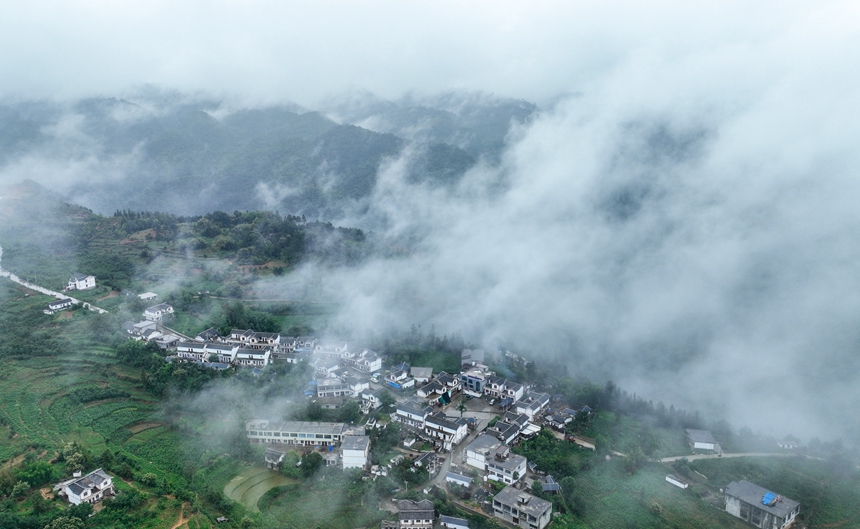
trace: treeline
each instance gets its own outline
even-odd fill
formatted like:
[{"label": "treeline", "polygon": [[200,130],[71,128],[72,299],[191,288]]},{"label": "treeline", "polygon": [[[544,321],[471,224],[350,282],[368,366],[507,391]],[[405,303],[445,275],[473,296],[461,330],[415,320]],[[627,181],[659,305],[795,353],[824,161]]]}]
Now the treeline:
[{"label": "treeline", "polygon": [[274,261],[280,261],[289,268],[305,259],[312,258],[333,265],[344,265],[355,264],[368,255],[369,251],[364,231],[356,228],[335,227],[330,222],[308,221],[304,216],[281,216],[278,212],[256,211],[235,211],[231,214],[221,211],[217,211],[201,216],[182,217],[162,212],[120,210],[115,212],[114,217],[120,219],[118,230],[123,236],[149,229],[155,230],[154,240],[179,243],[179,250],[190,249],[207,256],[212,253],[221,257],[231,258],[242,264],[261,265]]},{"label": "treeline", "polygon": [[120,233],[127,235],[145,230],[151,229],[155,231],[154,240],[172,240],[178,233],[180,224],[194,221],[197,217],[181,217],[173,214],[155,211],[134,211],[125,209],[116,211],[113,216],[121,220],[117,228]]}]

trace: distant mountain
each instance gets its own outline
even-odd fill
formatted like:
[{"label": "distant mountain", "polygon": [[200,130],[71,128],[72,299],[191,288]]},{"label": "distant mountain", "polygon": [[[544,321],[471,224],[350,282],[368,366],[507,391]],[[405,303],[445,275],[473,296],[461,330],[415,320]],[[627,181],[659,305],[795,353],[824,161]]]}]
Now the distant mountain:
[{"label": "distant mountain", "polygon": [[19,166],[27,167],[26,175],[69,195],[75,201],[105,214],[118,209],[159,210],[188,216],[213,211],[273,209],[314,218],[335,218],[359,204],[373,191],[381,164],[408,151],[407,178],[409,182],[452,186],[481,159],[491,163],[497,159],[511,125],[526,120],[537,108],[529,103],[478,96],[449,95],[423,100],[385,101],[366,94],[334,101],[321,112],[307,111],[291,105],[239,110],[222,101],[152,91],[124,99],[108,98],[85,99],[68,104],[24,102],[0,106],[0,174],[20,181]]}]

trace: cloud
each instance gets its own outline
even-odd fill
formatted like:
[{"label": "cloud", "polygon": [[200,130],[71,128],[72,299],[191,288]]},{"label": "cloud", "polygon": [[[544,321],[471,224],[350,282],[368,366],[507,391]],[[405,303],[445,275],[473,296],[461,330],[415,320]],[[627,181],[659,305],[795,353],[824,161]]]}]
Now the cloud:
[{"label": "cloud", "polygon": [[[566,99],[513,134],[500,167],[477,166],[453,192],[409,184],[403,169],[409,158],[394,160],[382,170],[365,222],[386,225],[389,237],[418,237],[408,258],[379,260],[357,271],[341,272],[330,279],[333,291],[348,293],[340,324],[364,328],[420,323],[463,332],[487,345],[512,344],[530,357],[547,356],[567,359],[573,372],[611,378],[636,392],[775,434],[844,436],[857,431],[860,332],[855,325],[860,313],[860,210],[855,205],[860,197],[856,81],[834,57],[853,56],[852,38],[841,32],[829,37],[804,27],[761,41],[757,47],[738,47],[733,43],[681,52],[636,54],[607,74],[594,79],[585,95]],[[344,223],[361,224],[361,218],[349,217]]]}]

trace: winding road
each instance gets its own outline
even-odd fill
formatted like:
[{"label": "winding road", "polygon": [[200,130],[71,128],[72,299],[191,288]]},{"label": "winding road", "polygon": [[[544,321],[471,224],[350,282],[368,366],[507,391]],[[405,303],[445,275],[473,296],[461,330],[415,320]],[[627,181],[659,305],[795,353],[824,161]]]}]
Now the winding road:
[{"label": "winding road", "polygon": [[[4,269],[0,265],[0,276],[5,277],[30,289],[60,299],[70,298],[75,304],[81,303],[84,307],[102,314],[109,312],[107,310],[97,307],[87,302],[83,302],[80,300],[70,296],[65,293],[56,292],[40,286],[31,283],[18,277],[18,276]],[[2,247],[0,247],[0,261],[2,261]]]}]

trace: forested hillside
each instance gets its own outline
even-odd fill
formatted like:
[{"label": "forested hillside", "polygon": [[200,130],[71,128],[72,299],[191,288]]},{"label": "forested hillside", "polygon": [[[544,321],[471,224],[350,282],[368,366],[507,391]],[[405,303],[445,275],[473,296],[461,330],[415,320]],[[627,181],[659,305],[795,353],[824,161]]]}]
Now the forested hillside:
[{"label": "forested hillside", "polygon": [[[88,99],[65,104],[25,101],[0,107],[0,168],[36,163],[71,171],[61,188],[77,202],[104,214],[119,209],[159,211],[188,216],[219,210],[281,210],[315,219],[336,218],[356,208],[373,191],[380,169],[388,161],[409,153],[405,166],[409,182],[436,185],[454,185],[479,159],[496,160],[512,123],[523,122],[536,108],[530,104],[494,99],[411,101],[384,104],[332,103],[331,116],[294,107],[237,108],[226,102],[152,91],[125,99]],[[51,182],[51,175],[39,170],[37,176]]]}]

